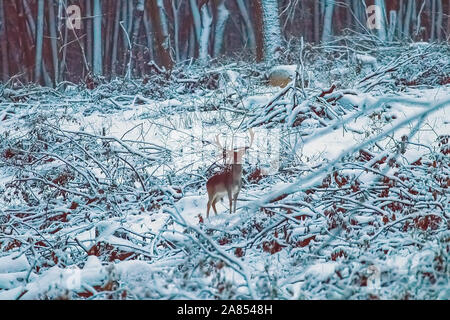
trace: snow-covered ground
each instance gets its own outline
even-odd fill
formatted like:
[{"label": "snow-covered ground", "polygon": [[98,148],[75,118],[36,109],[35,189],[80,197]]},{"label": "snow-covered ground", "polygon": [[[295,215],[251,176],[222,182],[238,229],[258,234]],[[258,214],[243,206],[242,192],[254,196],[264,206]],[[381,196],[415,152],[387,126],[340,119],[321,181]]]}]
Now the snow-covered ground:
[{"label": "snow-covered ground", "polygon": [[[79,298],[98,299],[185,298],[228,299],[254,298],[297,299],[446,299],[450,298],[449,241],[449,173],[450,86],[410,88],[398,93],[337,89],[330,92],[308,91],[308,98],[292,106],[292,96],[296,90],[291,82],[291,89],[263,86],[247,95],[236,109],[223,105],[222,97],[213,91],[199,94],[180,94],[164,101],[138,96],[120,103],[120,110],[104,110],[73,88],[57,98],[43,98],[20,104],[6,99],[0,106],[0,299]],[[238,200],[236,213],[229,215],[227,200],[218,204],[218,215],[205,216],[207,199],[205,183],[221,163],[221,152],[215,143],[216,135],[224,146],[244,146],[249,144],[247,129],[255,124],[255,142],[244,160],[245,183]],[[232,73],[235,92],[240,85],[238,73]],[[265,168],[269,175],[255,175],[256,168]],[[206,104],[220,107],[204,111]],[[119,97],[107,97],[118,105]]]}]

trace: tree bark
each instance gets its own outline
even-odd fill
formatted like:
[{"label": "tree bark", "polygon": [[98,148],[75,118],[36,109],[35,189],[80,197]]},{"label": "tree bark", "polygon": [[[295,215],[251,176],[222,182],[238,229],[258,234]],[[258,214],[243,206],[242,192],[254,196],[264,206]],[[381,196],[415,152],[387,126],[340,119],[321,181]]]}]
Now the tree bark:
[{"label": "tree bark", "polygon": [[205,63],[207,61],[208,57],[209,40],[210,36],[212,20],[211,14],[209,12],[208,5],[206,4],[205,3],[201,9],[202,25],[201,33],[199,41],[199,59],[201,63]]},{"label": "tree bark", "polygon": [[132,47],[131,54],[132,54],[134,59],[131,59],[131,70],[133,70],[133,64],[136,59],[137,54],[135,49],[135,45],[138,38],[142,19],[145,6],[145,0],[139,0],[135,8],[135,12],[133,30],[131,40]]},{"label": "tree bark", "polygon": [[133,15],[134,9],[133,0],[128,0],[128,8],[127,13],[128,11],[127,27],[127,31],[128,35],[131,35],[133,24]]},{"label": "tree bark", "polygon": [[103,64],[104,72],[109,78],[111,74],[111,57],[112,43],[112,39],[113,27],[114,21],[110,13],[114,11],[115,7],[113,3],[111,1],[107,1],[106,6],[107,13],[106,16],[106,33],[103,43],[104,41],[103,57],[104,55]]},{"label": "tree bark", "polygon": [[93,30],[94,45],[93,52],[93,73],[96,75],[102,75],[103,64],[102,63],[102,13],[100,0],[94,0],[94,4],[93,13],[94,13]]},{"label": "tree bark", "polygon": [[[447,14],[447,33],[446,38],[447,36],[447,41],[449,41],[450,39],[450,14]],[[450,9],[450,0],[447,0],[448,4],[447,7],[449,11]]]},{"label": "tree bark", "polygon": [[120,22],[120,14],[121,10],[120,5],[121,5],[120,1],[116,1],[116,5],[114,23],[113,40],[113,44],[111,56],[111,63],[110,61],[111,69],[111,75],[112,77],[116,76],[116,70],[118,51],[118,45]]},{"label": "tree bark", "polygon": [[247,34],[249,46],[253,53],[257,52],[256,51],[256,43],[255,32],[251,19],[249,15],[248,10],[243,0],[236,0],[240,13],[244,21],[245,26]]},{"label": "tree bark", "polygon": [[[436,38],[439,43],[442,39],[442,27],[443,17],[443,7],[442,0],[437,0],[437,10],[436,29]],[[450,3],[449,5],[449,11],[450,9]]]},{"label": "tree bark", "polygon": [[175,58],[178,63],[180,61],[179,32],[179,16],[178,18],[180,4],[179,0],[173,0],[172,2],[171,0],[172,11],[174,22],[174,27],[173,25],[174,31],[174,38],[175,54]]},{"label": "tree bark", "polygon": [[213,56],[216,57],[221,53],[222,47],[226,25],[228,18],[230,14],[228,10],[225,5],[225,0],[221,0],[217,8],[217,21],[215,29],[214,45],[214,49]]},{"label": "tree bark", "polygon": [[375,5],[376,3],[377,7],[381,11],[377,13],[379,21],[378,20],[379,26],[377,30],[378,36],[382,42],[386,41],[386,24],[387,26],[386,19],[386,10],[385,1],[383,0],[375,0]]},{"label": "tree bark", "polygon": [[144,16],[143,18],[146,37],[147,43],[147,47],[149,55],[149,59],[150,61],[155,59],[154,56],[153,44],[152,37],[152,30],[148,15],[147,10],[144,10]]},{"label": "tree bark", "polygon": [[435,37],[436,17],[436,0],[431,0],[431,26],[430,35],[429,37],[430,41],[434,41]]},{"label": "tree bark", "polygon": [[198,42],[199,40],[200,42],[201,32],[201,18],[200,11],[197,4],[196,0],[190,0],[190,4],[193,20],[195,30],[195,34]]},{"label": "tree bark", "polygon": [[50,39],[52,54],[53,67],[54,77],[54,82],[56,86],[58,84],[59,66],[58,58],[57,43],[56,19],[55,16],[54,1],[50,0],[49,3],[48,9],[49,13],[49,23],[50,35]]},{"label": "tree bark", "polygon": [[9,77],[9,72],[8,49],[8,45],[6,35],[6,23],[4,11],[4,5],[3,0],[0,0],[0,50],[2,58],[2,78],[1,76],[2,81],[6,83],[8,81]]},{"label": "tree bark", "polygon": [[277,0],[262,0],[263,17],[264,39],[264,51],[265,60],[269,61],[275,58],[275,53],[277,49],[281,48],[281,30]]},{"label": "tree bark", "polygon": [[155,44],[156,50],[160,63],[167,69],[172,69],[172,62],[168,48],[165,43],[165,39],[163,34],[160,16],[160,12],[158,7],[156,1],[148,1],[147,3],[148,7],[148,11],[152,25],[155,36]]},{"label": "tree bark", "polygon": [[36,43],[35,66],[35,82],[39,84],[41,80],[42,68],[42,62],[43,40],[44,18],[44,0],[38,0],[38,5],[36,25]]},{"label": "tree bark", "polygon": [[89,68],[92,70],[93,62],[93,32],[92,23],[93,19],[92,6],[92,0],[85,0],[86,6],[86,57]]},{"label": "tree bark", "polygon": [[325,0],[325,9],[324,24],[322,36],[322,42],[327,42],[331,40],[332,34],[332,21],[334,9],[335,1],[333,0]]},{"label": "tree bark", "polygon": [[396,10],[392,10],[389,12],[390,16],[389,22],[388,37],[388,41],[393,41],[396,30],[397,22],[398,24],[397,17],[397,12]]},{"label": "tree bark", "polygon": [[400,0],[399,3],[398,11],[397,18],[398,16],[397,27],[397,35],[400,40],[402,38],[402,34],[403,30],[402,31],[403,23],[403,11],[404,13],[403,6],[403,0]]},{"label": "tree bark", "polygon": [[407,7],[405,14],[404,21],[403,32],[404,38],[409,38],[410,36],[410,31],[411,17],[415,0],[408,0]]},{"label": "tree bark", "polygon": [[168,23],[165,11],[163,0],[157,0],[157,4],[159,12],[161,23],[162,31],[165,41],[167,48],[170,48],[169,30]]},{"label": "tree bark", "polygon": [[321,13],[320,9],[320,5],[319,1],[314,1],[314,39],[315,43],[319,43],[320,41],[320,17]]}]

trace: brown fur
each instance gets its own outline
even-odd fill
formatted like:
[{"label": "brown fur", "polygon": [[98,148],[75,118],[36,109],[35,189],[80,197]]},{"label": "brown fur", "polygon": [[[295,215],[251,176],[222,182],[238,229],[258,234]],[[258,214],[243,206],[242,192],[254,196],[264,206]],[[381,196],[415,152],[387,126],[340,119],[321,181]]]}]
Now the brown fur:
[{"label": "brown fur", "polygon": [[230,209],[230,213],[232,213],[232,205],[234,199],[234,207],[233,212],[237,211],[236,210],[236,206],[237,198],[241,188],[242,184],[242,164],[233,164],[229,166],[224,171],[215,175],[209,179],[206,185],[208,194],[207,214],[206,216],[208,219],[211,206],[217,216],[217,211],[215,205],[221,199],[227,194],[229,202]]},{"label": "brown fur", "polygon": [[252,129],[249,130],[250,136],[250,146],[232,150],[225,150],[221,145],[218,136],[216,136],[216,145],[221,148],[225,162],[232,163],[227,165],[223,171],[213,176],[207,181],[206,186],[208,195],[207,212],[206,217],[209,218],[209,213],[211,206],[217,216],[216,203],[223,198],[226,194],[229,200],[230,214],[232,213],[232,205],[234,200],[234,213],[236,210],[236,203],[242,184],[242,160],[245,153],[252,145],[254,137],[254,133]]}]

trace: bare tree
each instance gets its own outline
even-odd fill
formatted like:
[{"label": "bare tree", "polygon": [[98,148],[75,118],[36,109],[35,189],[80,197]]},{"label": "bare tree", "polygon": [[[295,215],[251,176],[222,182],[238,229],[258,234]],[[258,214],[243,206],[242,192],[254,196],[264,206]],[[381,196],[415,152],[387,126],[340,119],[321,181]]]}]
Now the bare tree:
[{"label": "bare tree", "polygon": [[[145,0],[138,0],[138,2],[135,8],[135,14],[133,30],[131,40],[132,47],[132,51],[131,53],[135,58],[137,53],[133,54],[133,53],[136,41],[137,41],[139,34],[140,27],[145,7]],[[131,59],[131,63],[133,63],[134,59]],[[133,69],[132,64],[129,68]]]},{"label": "bare tree", "polygon": [[254,53],[256,49],[255,31],[247,8],[243,0],[236,0],[240,13],[244,21],[247,33],[248,41],[250,48]]},{"label": "bare tree", "polygon": [[216,57],[219,55],[222,48],[223,41],[226,24],[230,13],[229,12],[225,5],[225,0],[220,0],[220,2],[217,8],[217,20],[215,29],[214,44],[214,49],[213,56]]},{"label": "bare tree", "polygon": [[92,68],[93,60],[93,43],[92,38],[93,40],[92,18],[93,14],[92,13],[92,0],[87,0],[85,1],[86,7],[86,18],[85,22],[86,32],[86,57],[89,68]]},{"label": "bare tree", "polygon": [[255,24],[255,40],[256,48],[256,61],[259,62],[263,60],[264,60],[264,22],[262,5],[260,0],[256,1],[252,1],[253,9]]},{"label": "bare tree", "polygon": [[320,42],[320,24],[321,26],[320,20],[320,16],[321,14],[320,9],[320,5],[319,1],[314,1],[314,40],[317,44],[318,43]]},{"label": "bare tree", "polygon": [[378,27],[377,29],[378,35],[381,41],[386,41],[387,32],[386,31],[386,10],[385,1],[383,0],[375,0],[375,5],[376,3],[377,9],[381,12],[377,12],[378,23]]},{"label": "bare tree", "polygon": [[195,31],[195,36],[196,34],[197,41],[199,41],[201,34],[201,18],[200,11],[198,7],[197,2],[196,0],[190,0],[190,4],[192,15]]},{"label": "bare tree", "polygon": [[322,41],[326,42],[330,40],[332,35],[332,21],[335,3],[335,1],[333,0],[324,0],[325,8],[325,13],[323,26]]},{"label": "bare tree", "polygon": [[415,7],[415,3],[413,2],[416,0],[408,0],[407,7],[405,14],[404,20],[403,35],[406,38],[410,37],[411,21],[411,17],[413,14],[413,7]]},{"label": "bare tree", "polygon": [[403,5],[404,1],[402,0],[399,1],[398,11],[397,18],[398,16],[397,29],[397,34],[398,38],[400,38],[402,37],[403,27],[403,16],[404,18],[403,12],[404,14]]},{"label": "bare tree", "polygon": [[173,0],[175,1],[171,1],[172,8],[172,12],[174,21],[173,30],[174,28],[174,39],[175,53],[176,61],[180,61],[180,53],[179,32],[179,12],[181,4],[181,0]]},{"label": "bare tree", "polygon": [[94,15],[93,32],[93,43],[94,41],[93,50],[93,70],[94,74],[98,75],[102,75],[102,66],[103,68],[102,61],[102,13],[100,0],[94,0],[94,6],[93,11]]},{"label": "bare tree", "polygon": [[152,30],[148,15],[147,10],[144,10],[144,17],[143,17],[145,32],[147,43],[147,48],[150,60],[154,60],[153,40],[152,34]]},{"label": "bare tree", "polygon": [[281,38],[282,40],[278,6],[278,0],[261,0],[262,4],[263,14],[264,36],[264,44],[265,60],[268,61],[272,60],[275,56],[275,51],[281,47]]},{"label": "bare tree", "polygon": [[4,5],[3,0],[0,0],[0,49],[2,56],[2,78],[3,82],[7,82],[9,75],[8,48],[6,34],[6,22],[4,12]]},{"label": "bare tree", "polygon": [[48,14],[49,21],[50,37],[50,41],[52,54],[53,68],[54,76],[54,80],[55,86],[58,82],[59,66],[58,58],[57,43],[57,37],[56,24],[54,2],[55,1],[51,0],[49,2],[48,8],[49,16]]},{"label": "bare tree", "polygon": [[199,59],[202,63],[206,62],[206,61],[208,57],[208,52],[210,35],[211,31],[212,17],[209,11],[208,5],[204,4],[201,9],[201,13],[202,23],[201,32],[199,42]]},{"label": "bare tree", "polygon": [[163,66],[169,69],[172,67],[172,62],[167,44],[166,44],[162,28],[160,15],[160,11],[155,1],[148,1],[148,11],[152,25],[154,33],[156,50],[159,60]]},{"label": "bare tree", "polygon": [[[436,38],[439,43],[442,39],[443,17],[443,7],[442,0],[437,0],[437,10],[436,29]],[[449,8],[450,10],[450,5]]]},{"label": "bare tree", "polygon": [[120,1],[116,1],[116,6],[114,22],[113,40],[111,58],[111,76],[115,76],[116,74],[117,57],[118,51],[118,45],[120,22],[120,14],[121,10],[120,5],[121,5]]},{"label": "bare tree", "polygon": [[38,0],[37,20],[36,23],[36,43],[35,66],[35,82],[39,83],[41,79],[42,69],[42,62],[43,40],[44,18],[44,0]]}]

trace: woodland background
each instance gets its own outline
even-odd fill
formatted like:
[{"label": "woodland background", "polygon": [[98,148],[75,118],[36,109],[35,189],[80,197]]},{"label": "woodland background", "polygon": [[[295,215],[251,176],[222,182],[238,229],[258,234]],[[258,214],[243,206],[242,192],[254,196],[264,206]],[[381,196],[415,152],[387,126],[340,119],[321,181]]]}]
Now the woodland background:
[{"label": "woodland background", "polygon": [[[6,83],[11,77],[22,82],[36,82],[51,86],[65,80],[74,82],[87,81],[87,75],[92,74],[110,79],[117,76],[143,77],[159,65],[169,69],[175,64],[190,64],[192,60],[206,63],[211,58],[218,59],[222,57],[258,62],[282,57],[285,52],[295,48],[301,37],[307,42],[316,43],[333,40],[332,36],[353,35],[357,33],[372,33],[382,41],[396,42],[403,41],[448,41],[450,33],[450,0],[415,0],[371,1],[355,0],[333,1],[291,0],[141,0],[137,1],[129,0],[0,0],[0,79]],[[378,5],[382,11],[381,30],[368,30],[366,8],[373,4]],[[79,6],[81,14],[80,29],[67,28],[67,19],[72,13],[66,9],[72,5]]]}]

